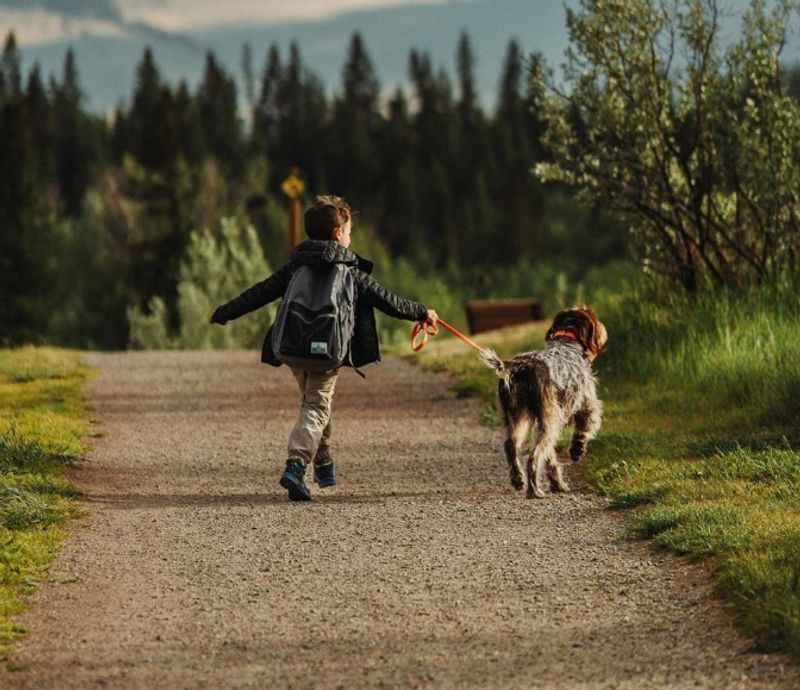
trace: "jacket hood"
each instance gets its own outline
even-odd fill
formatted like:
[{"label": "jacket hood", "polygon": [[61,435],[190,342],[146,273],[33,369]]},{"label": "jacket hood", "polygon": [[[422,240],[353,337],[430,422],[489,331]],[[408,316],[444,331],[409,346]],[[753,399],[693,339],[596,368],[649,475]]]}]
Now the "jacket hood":
[{"label": "jacket hood", "polygon": [[315,266],[340,263],[355,267],[367,273],[372,273],[373,263],[364,259],[335,241],[309,240],[302,241],[294,250],[289,258],[291,262],[298,265],[308,265]]}]

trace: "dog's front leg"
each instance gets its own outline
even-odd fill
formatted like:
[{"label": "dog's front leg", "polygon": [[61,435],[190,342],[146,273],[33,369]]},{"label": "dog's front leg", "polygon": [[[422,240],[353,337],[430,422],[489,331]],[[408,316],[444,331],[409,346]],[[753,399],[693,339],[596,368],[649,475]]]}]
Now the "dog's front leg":
[{"label": "dog's front leg", "polygon": [[570,445],[569,452],[573,463],[577,463],[585,456],[587,447],[588,441],[595,437],[600,428],[602,419],[602,403],[596,398],[587,399],[585,406],[574,416],[574,431]]},{"label": "dog's front leg", "polygon": [[548,475],[550,482],[551,491],[567,493],[570,492],[571,488],[563,476],[563,469],[558,459],[556,451],[548,459]]}]

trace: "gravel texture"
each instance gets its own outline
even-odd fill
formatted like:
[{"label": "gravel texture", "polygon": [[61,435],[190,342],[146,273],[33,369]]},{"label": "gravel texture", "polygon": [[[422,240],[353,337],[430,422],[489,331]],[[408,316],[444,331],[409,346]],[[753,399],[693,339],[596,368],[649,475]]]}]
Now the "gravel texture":
[{"label": "gravel texture", "polygon": [[509,488],[499,433],[480,425],[478,403],[454,397],[447,376],[431,375],[395,358],[369,370],[365,381],[348,371],[340,377],[334,404],[334,445],[340,485],[315,493],[312,504],[291,504],[277,483],[298,401],[291,372],[260,366],[254,352],[96,354],[89,361],[103,371],[90,390],[100,437],[73,477],[86,495],[87,518],[76,528],[22,622],[32,631],[0,678],[1,688],[351,688],[368,687],[637,689],[662,688],[800,688],[798,668],[783,657],[761,655],[733,628],[731,616],[711,593],[707,576],[700,568],[625,538],[625,521],[596,496],[579,493],[532,502]]}]

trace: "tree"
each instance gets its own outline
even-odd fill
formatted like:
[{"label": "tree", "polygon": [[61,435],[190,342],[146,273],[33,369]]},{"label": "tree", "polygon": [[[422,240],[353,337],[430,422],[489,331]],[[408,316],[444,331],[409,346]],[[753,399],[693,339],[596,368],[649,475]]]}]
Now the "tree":
[{"label": "tree", "polygon": [[267,276],[271,271],[252,226],[240,227],[233,218],[224,218],[216,236],[207,230],[192,232],[186,254],[180,264],[178,290],[179,327],[175,330],[171,326],[164,301],[159,295],[152,299],[148,315],[137,307],[129,309],[132,345],[147,348],[188,348],[192,349],[249,348],[257,347],[264,332],[264,320],[273,318],[275,311],[274,306],[269,306],[256,318],[245,318],[237,320],[223,329],[209,323],[208,317],[213,308]]},{"label": "tree", "polygon": [[238,115],[237,104],[237,94],[235,80],[225,72],[213,53],[209,52],[206,57],[206,69],[197,94],[197,106],[204,133],[206,148],[220,163],[229,175],[236,177],[242,173],[244,162],[244,151],[241,121]]},{"label": "tree", "polygon": [[279,114],[278,92],[283,78],[283,68],[278,46],[274,43],[269,48],[262,76],[260,92],[254,111],[253,131],[252,135],[253,145],[255,150],[265,154],[272,150],[277,134],[276,130]]},{"label": "tree", "polygon": [[153,57],[152,50],[148,47],[144,52],[142,60],[137,67],[132,105],[126,119],[126,143],[125,150],[133,154],[139,163],[152,170],[164,169],[166,163],[161,148],[162,89],[160,73]]},{"label": "tree", "polygon": [[0,101],[11,100],[18,98],[21,94],[22,89],[22,85],[20,57],[14,32],[12,31],[7,35],[2,54],[0,57]]},{"label": "tree", "polygon": [[352,199],[355,204],[362,208],[374,206],[376,202],[379,158],[376,154],[377,140],[381,122],[378,106],[380,87],[372,62],[362,37],[357,31],[351,38],[347,59],[343,68],[342,81],[343,93],[335,100],[331,136],[332,171],[329,180],[332,191]]},{"label": "tree", "polygon": [[65,58],[63,80],[54,90],[55,165],[60,196],[66,215],[74,218],[81,214],[84,197],[92,179],[94,163],[97,156],[92,149],[92,133],[89,118],[82,110],[82,95],[74,52],[69,48]]},{"label": "tree", "polygon": [[692,293],[709,286],[738,286],[763,280],[798,267],[800,240],[800,106],[785,92],[780,61],[790,15],[799,8],[796,0],[778,0],[768,12],[764,0],[753,0],[744,17],[739,41],[724,49],[721,45],[721,3],[717,0],[628,0],[581,0],[579,9],[568,11],[567,22],[571,47],[563,81],[572,89],[564,92],[546,70],[539,69],[532,82],[541,94],[546,124],[545,143],[554,160],[536,166],[541,179],[561,181],[577,189],[583,200],[605,203],[627,221],[645,270],[667,277]]}]

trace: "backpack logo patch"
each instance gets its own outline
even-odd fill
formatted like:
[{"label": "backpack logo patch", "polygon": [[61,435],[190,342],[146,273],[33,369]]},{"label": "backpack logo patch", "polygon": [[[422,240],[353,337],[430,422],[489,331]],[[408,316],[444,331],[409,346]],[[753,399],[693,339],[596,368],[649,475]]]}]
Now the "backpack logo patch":
[{"label": "backpack logo patch", "polygon": [[310,354],[328,354],[328,344],[325,342],[320,342],[312,341],[310,344]]}]

